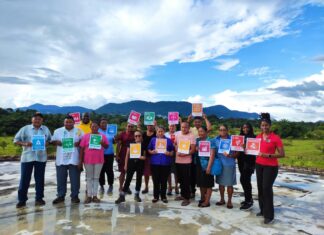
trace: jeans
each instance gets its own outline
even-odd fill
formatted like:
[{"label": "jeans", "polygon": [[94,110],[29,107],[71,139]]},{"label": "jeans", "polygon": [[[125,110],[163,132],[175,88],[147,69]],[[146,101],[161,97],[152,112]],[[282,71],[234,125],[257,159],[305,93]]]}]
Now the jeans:
[{"label": "jeans", "polygon": [[100,186],[104,186],[105,184],[105,173],[107,176],[108,185],[113,185],[114,181],[114,174],[113,170],[114,156],[113,154],[109,155],[104,155],[104,163],[101,171],[99,180]]},{"label": "jeans", "polygon": [[102,167],[103,164],[85,164],[86,176],[86,181],[87,195],[88,197],[92,197],[97,196],[97,194],[99,183],[99,177]]},{"label": "jeans", "polygon": [[62,165],[56,166],[57,184],[57,197],[65,197],[67,190],[67,176],[69,175],[71,187],[71,198],[77,198],[79,193],[80,185],[80,172],[77,165],[73,165],[71,164],[69,165]]},{"label": "jeans", "polygon": [[153,194],[155,199],[159,199],[159,196],[161,196],[161,199],[166,199],[166,195],[167,185],[168,176],[170,175],[171,167],[170,165],[151,165],[151,169],[153,182]]},{"label": "jeans", "polygon": [[275,180],[278,174],[278,166],[267,166],[256,164],[256,173],[257,179],[258,195],[259,205],[261,212],[264,216],[264,218],[270,219],[274,219],[274,215],[273,194],[273,188],[272,188]]},{"label": "jeans", "polygon": [[44,184],[45,172],[46,162],[43,162],[34,161],[30,162],[22,162],[21,165],[21,175],[18,192],[18,201],[21,202],[26,202],[28,199],[27,195],[30,184],[31,177],[33,169],[34,167],[34,174],[36,193],[36,202],[37,200],[41,200],[44,196]]},{"label": "jeans", "polygon": [[181,164],[177,163],[176,166],[178,180],[179,184],[180,182],[181,196],[187,200],[191,199],[190,198],[190,187],[191,167],[191,163],[187,164]]},{"label": "jeans", "polygon": [[126,179],[123,188],[123,192],[125,192],[125,194],[128,190],[134,174],[136,171],[136,188],[135,186],[136,193],[139,193],[141,188],[143,174],[144,174],[145,161],[143,160],[133,159],[129,159],[128,162],[127,170],[126,175]]}]

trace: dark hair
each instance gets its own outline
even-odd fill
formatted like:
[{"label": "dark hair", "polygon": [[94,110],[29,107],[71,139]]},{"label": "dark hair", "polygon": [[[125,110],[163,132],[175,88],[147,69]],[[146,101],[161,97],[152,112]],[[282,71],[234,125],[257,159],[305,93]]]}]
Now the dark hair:
[{"label": "dark hair", "polygon": [[163,131],[165,131],[165,127],[161,125],[157,126],[157,129],[163,129]]},{"label": "dark hair", "polygon": [[270,114],[268,113],[261,113],[260,116],[260,123],[264,121],[265,122],[269,124],[270,126],[271,124]]},{"label": "dark hair", "polygon": [[[245,123],[241,126],[240,131],[240,135],[243,135],[249,137],[255,137],[254,132],[252,125],[248,122],[246,123]],[[248,126],[249,130],[247,134],[244,134],[243,129],[243,128],[245,125]]]},{"label": "dark hair", "polygon": [[43,118],[43,115],[39,112],[35,112],[32,117],[39,117]]},{"label": "dark hair", "polygon": [[206,126],[202,126],[198,128],[201,129],[203,129],[206,133],[208,131]]},{"label": "dark hair", "polygon": [[109,121],[105,118],[101,118],[100,120],[100,124],[102,121]]},{"label": "dark hair", "polygon": [[100,122],[97,120],[93,120],[92,119],[91,124],[97,124],[99,127]]},{"label": "dark hair", "polygon": [[224,126],[228,132],[229,129],[227,124],[220,124],[219,127],[222,126]]},{"label": "dark hair", "polygon": [[196,116],[195,115],[194,120],[202,120],[202,117],[198,116]]},{"label": "dark hair", "polygon": [[70,115],[66,115],[64,119],[66,119],[73,120],[74,122],[74,118]]},{"label": "dark hair", "polygon": [[181,126],[183,124],[187,124],[189,127],[190,125],[187,121],[183,121],[182,123],[181,121]]}]

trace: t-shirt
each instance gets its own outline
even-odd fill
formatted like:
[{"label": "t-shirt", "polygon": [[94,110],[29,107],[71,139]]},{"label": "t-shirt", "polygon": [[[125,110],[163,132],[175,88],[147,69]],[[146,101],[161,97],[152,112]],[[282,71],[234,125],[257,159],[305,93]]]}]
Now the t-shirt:
[{"label": "t-shirt", "polygon": [[[176,142],[178,146],[181,140],[188,140],[190,141],[190,145],[194,144],[195,146],[196,142],[196,139],[193,134],[189,132],[189,133],[185,135],[180,132],[178,132],[175,137],[175,144]],[[183,164],[190,164],[192,161],[192,155],[190,154],[184,155],[180,157],[179,155],[178,157],[178,153],[177,151],[176,158],[176,163]]]},{"label": "t-shirt", "polygon": [[[261,139],[260,150],[261,153],[270,154],[275,154],[276,150],[276,148],[280,148],[284,146],[283,145],[282,141],[279,136],[271,132],[266,140],[263,139],[262,134],[257,135],[256,139],[257,138],[259,138]],[[272,158],[257,156],[256,161],[257,164],[269,166],[278,166],[278,159],[276,158]]]},{"label": "t-shirt", "polygon": [[[87,164],[100,164],[104,163],[104,147],[103,149],[102,145],[100,149],[89,149],[90,133],[86,134],[85,134],[82,139],[80,145],[80,147],[84,148],[84,163]],[[105,135],[104,135],[100,133],[98,134],[102,136],[102,139],[105,144],[109,144],[109,143]]]},{"label": "t-shirt", "polygon": [[105,148],[104,153],[104,155],[110,155],[114,154],[114,148],[113,144],[114,142],[114,136],[108,133],[108,129],[105,130],[105,131],[101,129],[99,129],[98,132],[105,135],[107,138],[109,143],[108,148]]},{"label": "t-shirt", "polygon": [[198,130],[196,127],[190,127],[190,132],[194,135],[196,139],[199,137]]},{"label": "t-shirt", "polygon": [[172,134],[170,132],[166,132],[165,135],[165,137],[169,138],[172,142],[174,145],[175,141],[175,138],[176,134],[180,132],[181,131],[177,131]]},{"label": "t-shirt", "polygon": [[76,125],[75,127],[76,127],[82,130],[84,134],[92,133],[91,132],[91,121],[88,122],[90,123],[84,124],[81,120],[80,124]]},{"label": "t-shirt", "polygon": [[[159,153],[151,155],[151,159],[150,163],[153,165],[171,165],[173,156],[168,156],[163,153]],[[172,141],[168,138],[165,137],[167,146],[166,147],[166,151],[170,152],[174,150],[174,147]],[[154,137],[150,142],[147,149],[150,150],[154,150],[156,146],[156,143],[157,137]]]},{"label": "t-shirt", "polygon": [[[207,170],[204,168],[207,168],[210,157],[202,156],[198,156],[199,154],[199,150],[195,153],[197,159],[198,158],[199,158],[200,164],[203,168],[203,170]],[[210,141],[210,150],[214,149],[214,150],[216,149],[216,145],[214,140],[209,138],[208,136],[205,140],[202,140],[199,138],[196,139],[196,145],[199,149],[199,143],[201,141]]]},{"label": "t-shirt", "polygon": [[[218,153],[218,151],[220,143],[221,138],[222,137],[218,136],[214,138],[216,148],[217,156],[221,161],[223,166],[228,166],[235,167],[236,165],[236,163],[235,158],[230,157],[226,157],[226,156],[222,154],[224,153]],[[228,137],[225,139],[231,139],[231,137],[229,134]],[[231,151],[228,153],[230,154],[233,152]]]},{"label": "t-shirt", "polygon": [[[74,149],[73,153],[64,153],[63,151],[63,147],[61,146],[57,146],[56,153],[56,164],[57,166],[62,165],[67,165],[71,164],[74,165],[78,165],[79,161],[79,147],[75,147],[72,149]],[[62,127],[55,130],[52,139],[52,141],[62,141],[63,138],[73,138],[73,143],[79,142],[83,135],[83,131],[78,128],[74,128],[70,130],[68,130],[64,127]]]}]

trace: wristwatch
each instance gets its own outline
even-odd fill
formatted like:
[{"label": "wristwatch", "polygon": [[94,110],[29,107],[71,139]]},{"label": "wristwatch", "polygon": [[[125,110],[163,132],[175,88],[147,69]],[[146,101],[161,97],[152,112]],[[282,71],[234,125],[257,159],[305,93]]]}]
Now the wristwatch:
[{"label": "wristwatch", "polygon": [[271,158],[271,154],[269,154],[268,157]]}]

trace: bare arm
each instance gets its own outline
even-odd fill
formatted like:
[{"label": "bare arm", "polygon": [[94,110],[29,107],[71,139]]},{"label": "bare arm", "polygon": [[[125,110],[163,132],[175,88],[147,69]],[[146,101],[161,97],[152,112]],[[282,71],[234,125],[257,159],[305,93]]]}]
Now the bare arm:
[{"label": "bare arm", "polygon": [[212,129],[212,126],[207,117],[206,114],[203,114],[203,118],[205,121],[208,134]]}]

